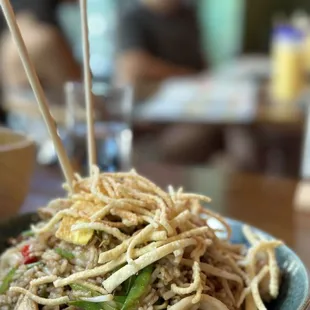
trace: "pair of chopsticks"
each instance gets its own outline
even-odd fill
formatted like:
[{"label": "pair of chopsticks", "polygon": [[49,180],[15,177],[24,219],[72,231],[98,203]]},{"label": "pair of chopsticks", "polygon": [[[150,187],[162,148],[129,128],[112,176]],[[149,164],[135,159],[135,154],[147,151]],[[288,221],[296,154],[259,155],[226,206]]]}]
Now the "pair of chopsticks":
[{"label": "pair of chopsticks", "polygon": [[[42,115],[56,150],[61,167],[67,183],[71,190],[74,178],[74,175],[70,161],[63,144],[58,134],[56,125],[49,108],[47,98],[44,92],[41,84],[39,80],[33,64],[31,60],[17,23],[15,14],[9,0],[0,0],[0,3],[9,28],[18,50],[19,54],[30,84],[34,93]],[[93,117],[93,104],[91,86],[92,88],[92,82],[89,59],[90,61],[87,14],[87,0],[80,0],[81,19],[82,29],[83,55],[83,64],[85,92],[85,96],[87,116],[87,137],[89,169],[89,174],[92,166],[96,163],[96,156],[94,130]]]}]

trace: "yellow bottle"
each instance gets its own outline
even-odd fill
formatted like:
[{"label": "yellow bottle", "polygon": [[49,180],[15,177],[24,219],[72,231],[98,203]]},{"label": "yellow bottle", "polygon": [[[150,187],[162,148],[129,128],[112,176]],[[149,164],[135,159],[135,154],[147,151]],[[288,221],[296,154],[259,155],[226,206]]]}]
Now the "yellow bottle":
[{"label": "yellow bottle", "polygon": [[279,104],[286,108],[295,104],[295,102],[301,94],[305,84],[303,61],[303,53],[302,49],[303,43],[303,37],[302,32],[288,25],[281,25],[276,28],[273,35],[272,50],[272,62],[271,85],[271,92],[272,100],[275,104]]},{"label": "yellow bottle", "polygon": [[302,50],[303,54],[304,68],[305,72],[309,78],[310,72],[310,19],[308,14],[304,11],[297,11],[293,14],[292,19],[292,25],[303,33],[303,43]]},{"label": "yellow bottle", "polygon": [[309,78],[310,74],[310,32],[309,28],[307,34],[306,32],[306,37],[305,37],[303,50],[304,62],[306,73],[308,76]]}]

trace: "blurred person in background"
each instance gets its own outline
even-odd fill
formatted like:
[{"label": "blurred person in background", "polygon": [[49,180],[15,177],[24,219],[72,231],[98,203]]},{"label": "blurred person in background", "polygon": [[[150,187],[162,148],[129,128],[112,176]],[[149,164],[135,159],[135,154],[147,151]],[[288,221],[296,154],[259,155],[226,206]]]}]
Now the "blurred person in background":
[{"label": "blurred person in background", "polygon": [[[63,86],[66,81],[71,80],[78,80],[80,77],[80,68],[74,57],[70,47],[57,21],[57,10],[59,6],[65,0],[10,0],[15,12],[17,21],[24,39],[30,57],[50,103],[54,104],[62,103]],[[54,160],[55,156],[52,144],[44,124],[40,115],[28,81],[27,76],[21,62],[17,48],[12,38],[4,17],[2,13],[0,15],[0,80],[2,91],[3,107],[7,115],[6,120],[8,126],[15,130],[27,134],[35,140],[39,147],[38,158],[42,158],[41,154],[48,156],[48,159],[41,160],[47,162]]]},{"label": "blurred person in background", "polygon": [[[124,12],[124,16],[120,19],[120,36],[117,72],[117,82],[122,83],[127,83],[134,85],[137,95],[140,99],[149,94],[158,83],[167,78],[179,76],[186,76],[196,74],[203,71],[206,67],[203,55],[199,24],[196,14],[195,7],[181,0],[137,0],[133,7]],[[165,128],[161,127],[159,132],[148,132],[145,137],[147,148],[140,153],[149,152],[151,157],[156,153],[162,160],[174,162],[191,163],[206,160],[218,139],[218,130],[196,124],[190,125],[171,125]],[[149,139],[153,140],[154,151],[150,150]]]},{"label": "blurred person in background", "polygon": [[139,83],[139,81],[157,81],[174,76],[190,75],[201,71],[206,67],[203,59],[201,42],[200,38],[199,27],[194,8],[180,0],[141,0],[136,3],[134,7],[126,11],[121,21],[120,30],[120,51],[118,59],[118,69],[117,76],[120,81],[133,84]]},{"label": "blurred person in background", "polygon": [[[80,76],[80,69],[74,58],[70,48],[57,22],[57,9],[62,0],[10,0],[15,12],[17,20],[31,58],[41,81],[44,87],[54,89],[59,89],[63,87],[63,83],[69,79],[78,79]],[[28,87],[28,81],[20,60],[17,49],[7,28],[3,13],[0,17],[1,45],[0,66],[1,78],[1,82],[4,87]]]}]

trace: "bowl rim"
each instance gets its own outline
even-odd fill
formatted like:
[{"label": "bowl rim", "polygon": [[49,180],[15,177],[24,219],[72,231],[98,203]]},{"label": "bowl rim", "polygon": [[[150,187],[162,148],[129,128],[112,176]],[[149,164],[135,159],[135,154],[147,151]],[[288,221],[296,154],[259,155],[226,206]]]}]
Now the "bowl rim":
[{"label": "bowl rim", "polygon": [[20,138],[20,139],[21,140],[6,144],[0,144],[0,153],[10,152],[14,150],[18,150],[29,147],[35,145],[34,141],[28,136],[20,132],[17,132],[5,127],[0,127],[0,135],[4,134],[14,136]]},{"label": "bowl rim", "polygon": [[[297,254],[297,253],[284,243],[283,245],[294,257],[300,264],[303,268],[306,275],[306,282],[305,284],[308,292],[303,301],[302,300],[302,305],[297,309],[295,310],[307,310],[310,305],[310,295],[309,278],[309,274],[308,270],[306,266],[302,260]],[[273,239],[277,239],[277,238],[261,229],[251,224],[248,224],[244,222],[243,221],[228,217],[225,217],[225,220],[229,223],[234,223],[239,225],[242,224],[248,225],[252,228],[265,235]]]}]

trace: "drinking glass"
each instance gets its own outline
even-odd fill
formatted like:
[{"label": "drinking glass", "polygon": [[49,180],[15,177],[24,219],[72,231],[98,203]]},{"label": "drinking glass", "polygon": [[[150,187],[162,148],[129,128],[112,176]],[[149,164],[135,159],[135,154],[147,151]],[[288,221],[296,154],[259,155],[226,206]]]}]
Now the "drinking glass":
[{"label": "drinking glass", "polygon": [[[118,171],[128,171],[131,167],[132,137],[131,122],[132,102],[133,98],[132,93],[132,88],[128,86],[120,87],[116,87],[97,82],[93,84],[92,91],[94,106],[94,129],[97,157],[97,164],[101,171],[111,172]],[[67,135],[65,144],[72,162],[77,170],[86,174],[88,160],[87,151],[87,128],[85,104],[84,87],[83,83],[73,82],[67,82],[65,86],[66,110],[66,127]]]}]

